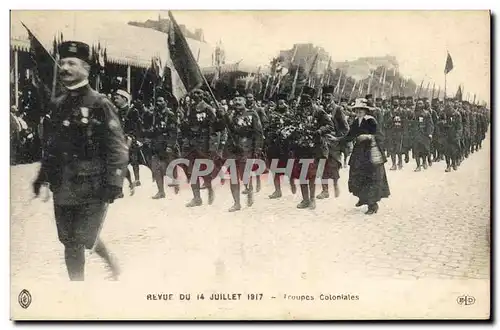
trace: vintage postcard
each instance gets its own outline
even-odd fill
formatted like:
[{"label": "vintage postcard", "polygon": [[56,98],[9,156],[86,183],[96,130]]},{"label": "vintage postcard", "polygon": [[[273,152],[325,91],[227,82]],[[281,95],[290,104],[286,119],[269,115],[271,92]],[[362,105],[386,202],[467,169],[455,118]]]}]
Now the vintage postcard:
[{"label": "vintage postcard", "polygon": [[12,10],[10,16],[10,190],[11,319],[16,320],[311,320],[488,319],[490,315],[490,208],[491,97],[490,92],[490,11],[42,11]]}]

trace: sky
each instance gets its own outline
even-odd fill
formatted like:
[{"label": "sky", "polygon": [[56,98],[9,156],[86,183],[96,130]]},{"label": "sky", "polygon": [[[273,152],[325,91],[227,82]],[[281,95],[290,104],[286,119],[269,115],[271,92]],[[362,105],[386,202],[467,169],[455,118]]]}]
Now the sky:
[{"label": "sky", "polygon": [[[353,60],[362,57],[393,55],[399,60],[401,74],[410,77],[418,83],[423,79],[425,88],[427,82],[434,83],[443,90],[445,82],[444,69],[447,52],[452,56],[454,68],[447,76],[447,89],[448,95],[454,94],[461,83],[464,88],[466,97],[468,91],[471,96],[476,93],[479,99],[488,101],[490,96],[490,20],[488,11],[173,11],[174,15],[179,24],[185,24],[191,32],[196,28],[202,28],[207,42],[214,44],[221,39],[225,49],[227,62],[235,62],[240,60],[257,65],[265,64],[281,50],[292,48],[294,43],[312,43],[326,49],[335,61]],[[82,26],[86,20],[126,23],[130,21],[142,21],[169,16],[166,11],[79,11],[74,14],[78,16],[78,24]]]}]

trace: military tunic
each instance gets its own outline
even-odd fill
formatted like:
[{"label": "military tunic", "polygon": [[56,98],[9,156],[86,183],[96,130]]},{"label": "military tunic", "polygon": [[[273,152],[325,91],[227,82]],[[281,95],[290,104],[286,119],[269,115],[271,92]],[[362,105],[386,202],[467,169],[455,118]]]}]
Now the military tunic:
[{"label": "military tunic", "polygon": [[152,161],[152,172],[163,175],[169,174],[167,170],[169,163],[178,157],[180,153],[178,141],[179,135],[179,130],[180,118],[179,113],[175,112],[168,108],[157,111],[154,118],[154,123],[152,129],[152,150],[153,154]]},{"label": "military tunic", "polygon": [[[296,159],[292,176],[295,179],[299,179],[302,171],[302,167],[308,165],[306,173],[306,178],[301,179],[315,179],[320,159],[327,159],[329,154],[329,142],[327,138],[328,134],[335,134],[334,129],[334,125],[331,119],[323,109],[314,104],[307,107],[300,106],[295,114],[290,139],[293,143],[291,147],[294,153]],[[314,159],[313,164],[300,163],[298,159]]]},{"label": "military tunic", "polygon": [[389,155],[395,155],[404,153],[403,144],[405,128],[403,124],[406,114],[402,108],[400,107],[388,112],[386,120],[386,130],[387,142],[386,144]]},{"label": "military tunic", "polygon": [[415,110],[413,117],[411,121],[411,138],[413,143],[412,152],[413,158],[426,156],[430,153],[431,141],[431,136],[434,130],[434,126],[431,115],[428,111],[424,110]]},{"label": "military tunic", "polygon": [[118,110],[122,125],[124,133],[127,139],[127,143],[129,147],[129,156],[131,165],[139,165],[140,157],[140,149],[138,145],[139,139],[142,133],[142,120],[138,111],[138,110],[127,105],[124,107]]},{"label": "military tunic", "polygon": [[[208,177],[214,178],[217,174],[222,164],[220,154],[226,139],[226,134],[222,114],[203,100],[195,104],[189,105],[182,123],[182,155],[189,161],[189,165],[187,169],[187,176],[191,176],[194,164],[197,159],[208,159],[214,162],[214,169]],[[204,170],[206,165],[202,165],[200,170]]]},{"label": "military tunic", "polygon": [[377,107],[373,107],[375,108],[372,108],[372,114],[375,119],[377,122],[377,127],[378,127],[376,135],[377,139],[378,142],[380,147],[383,152],[386,150],[386,126],[385,121],[386,117],[385,110],[381,108]]},{"label": "military tunic", "polygon": [[437,130],[438,114],[434,109],[430,108],[428,110],[431,116],[434,126],[434,131],[432,135],[431,144],[430,150],[433,155],[437,149],[438,151],[438,138],[439,134]]},{"label": "military tunic", "polygon": [[413,112],[414,112],[412,108],[403,108],[402,125],[403,129],[403,133],[402,152],[404,153],[408,153],[411,148],[412,148],[413,144],[411,136],[411,119],[413,116]]},{"label": "military tunic", "polygon": [[[349,130],[349,126],[347,119],[342,110],[342,107],[338,106],[333,102],[324,106],[324,108],[333,125],[332,130],[330,134],[335,137],[340,138],[346,135]],[[332,179],[336,180],[339,179],[339,170],[342,166],[342,162],[341,151],[342,145],[337,141],[328,141],[328,158],[325,169],[325,174],[324,178]]]},{"label": "military tunic", "polygon": [[[230,132],[231,138],[228,142],[228,153],[227,158],[235,159],[237,175],[240,181],[241,179],[242,181],[247,161],[247,159],[253,159],[262,151],[264,138],[262,125],[258,114],[254,110],[246,109],[242,110],[236,110],[231,114],[227,114],[226,118]],[[251,169],[254,166],[249,165]],[[228,172],[231,172],[230,167]]]},{"label": "military tunic", "polygon": [[[284,129],[291,124],[291,114],[287,105],[284,109],[276,109],[269,112],[268,119],[268,125],[265,131],[265,137],[267,142],[266,149],[267,165],[270,169],[273,159],[276,159],[276,168],[286,168],[287,163],[292,157],[290,150],[288,135]],[[284,173],[278,173],[278,175],[282,175]]]},{"label": "military tunic", "polygon": [[441,124],[444,129],[446,138],[445,140],[444,149],[445,155],[454,159],[458,158],[460,155],[460,142],[462,135],[462,120],[461,116],[459,112],[455,110],[451,111],[452,112],[447,112],[444,120]]}]

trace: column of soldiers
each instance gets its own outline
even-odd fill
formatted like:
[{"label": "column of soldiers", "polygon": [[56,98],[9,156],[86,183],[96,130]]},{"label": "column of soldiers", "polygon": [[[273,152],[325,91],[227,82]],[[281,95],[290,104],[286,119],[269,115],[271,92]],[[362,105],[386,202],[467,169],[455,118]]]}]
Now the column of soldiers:
[{"label": "column of soldiers", "polygon": [[[127,93],[119,90],[114,99],[118,108],[123,109],[122,120],[130,148],[130,163],[134,171],[135,181],[127,174],[131,192],[140,185],[138,163],[147,165],[151,170],[159,191],[151,198],[158,199],[165,198],[164,179],[169,163],[180,157],[189,160],[189,166],[181,165],[173,167],[172,179],[176,179],[180,167],[190,180],[196,160],[211,159],[215,165],[209,173],[191,182],[193,198],[186,206],[190,207],[202,205],[201,190],[208,189],[208,204],[212,204],[215,197],[212,182],[219,172],[225,160],[233,156],[237,163],[239,181],[230,185],[235,204],[229,211],[241,210],[239,186],[244,170],[242,161],[251,158],[264,159],[273,179],[275,190],[268,198],[274,199],[282,197],[281,180],[288,161],[292,160],[293,167],[288,176],[291,192],[296,193],[296,182],[304,164],[299,163],[299,159],[310,158],[315,160],[304,170],[308,177],[314,176],[322,159],[324,160],[323,179],[332,179],[335,198],[341,193],[338,185],[339,169],[346,166],[352,147],[351,143],[330,143],[328,136],[343,137],[355,117],[345,97],[335,102],[333,86],[323,86],[321,99],[316,99],[315,91],[307,87],[303,89],[299,102],[292,100],[288,106],[288,95],[281,94],[263,106],[250,93],[242,97],[238,92],[216,105],[207,92],[196,90],[178,104],[174,98],[160,91],[156,99],[156,106],[148,109],[139,103],[127,108],[120,102],[124,100],[130,105],[130,97],[128,93],[121,101],[119,95]],[[410,161],[410,153],[415,162],[415,173],[424,170],[436,162],[446,161],[446,172],[457,170],[463,160],[480,148],[488,127],[489,120],[485,109],[465,101],[446,100],[393,96],[389,99],[375,98],[371,95],[365,95],[378,125],[377,140],[391,162],[390,170],[399,170]],[[298,208],[314,208],[316,199],[330,198],[328,184],[323,183],[321,192],[316,196],[314,184],[300,186],[303,199]],[[247,195],[247,204],[252,206],[254,194],[252,176],[241,193]],[[261,189],[260,177],[256,176],[256,193]],[[178,183],[173,185],[176,194],[179,190]]]}]

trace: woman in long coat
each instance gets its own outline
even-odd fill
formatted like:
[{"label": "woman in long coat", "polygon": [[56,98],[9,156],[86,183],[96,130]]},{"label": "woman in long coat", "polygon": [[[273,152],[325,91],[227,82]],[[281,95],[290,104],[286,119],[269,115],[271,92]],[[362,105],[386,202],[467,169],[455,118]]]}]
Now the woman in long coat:
[{"label": "woman in long coat", "polygon": [[348,133],[345,137],[341,138],[340,141],[354,141],[354,145],[351,157],[349,163],[350,168],[349,171],[348,188],[351,193],[359,198],[359,200],[356,206],[368,205],[368,210],[365,214],[370,214],[377,213],[379,207],[377,203],[383,198],[387,198],[390,194],[390,190],[388,184],[384,164],[386,160],[375,137],[377,130],[377,123],[374,117],[368,115],[369,109],[365,99],[358,99],[352,109],[356,112],[356,117],[352,124]]}]

